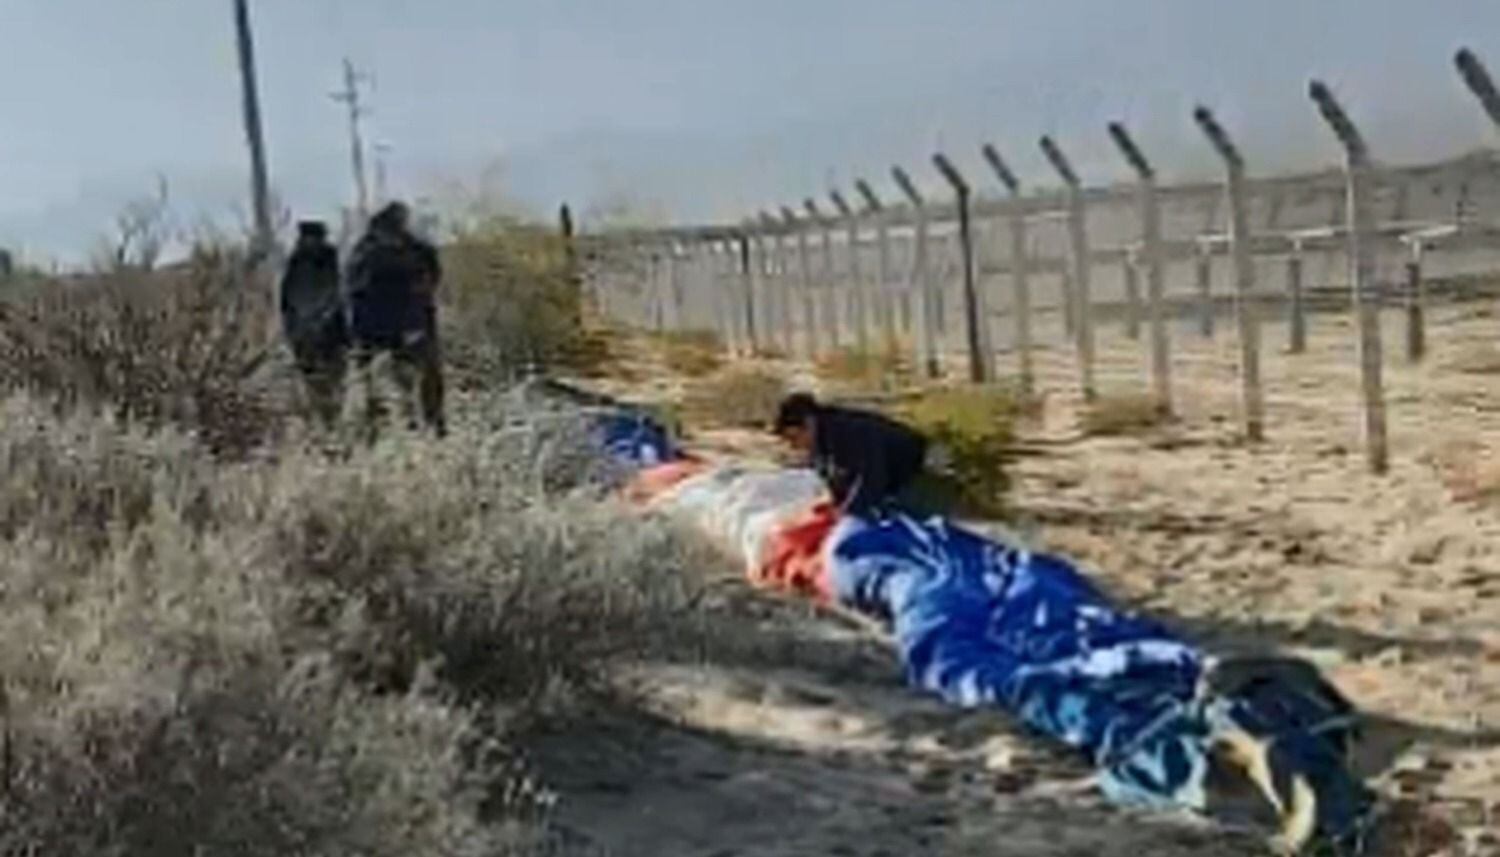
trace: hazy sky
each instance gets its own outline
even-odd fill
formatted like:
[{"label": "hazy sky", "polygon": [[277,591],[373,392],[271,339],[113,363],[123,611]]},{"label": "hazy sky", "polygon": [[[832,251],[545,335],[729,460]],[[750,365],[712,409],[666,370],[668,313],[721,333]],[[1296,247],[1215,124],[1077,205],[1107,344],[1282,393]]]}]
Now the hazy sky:
[{"label": "hazy sky", "polygon": [[[1451,68],[1452,52],[1467,43],[1500,72],[1500,0],[645,0],[252,0],[273,183],[299,215],[331,216],[351,195],[344,116],[327,94],[337,86],[344,54],[376,75],[370,136],[391,143],[392,187],[409,196],[429,192],[446,180],[477,181],[487,166],[504,159],[503,184],[514,197],[548,212],[564,197],[582,208],[597,200],[624,198],[679,219],[731,218],[865,175],[883,187],[896,160],[930,183],[929,155],[940,144],[980,180],[977,145],[993,139],[1027,181],[1051,183],[1035,138],[1054,132],[1090,182],[1116,178],[1122,169],[1101,128],[1108,119],[1126,119],[1168,176],[1201,175],[1215,164],[1188,118],[1198,100],[1215,106],[1258,170],[1332,163],[1338,152],[1305,95],[1308,77],[1323,76],[1346,101],[1380,156],[1394,161],[1443,156],[1490,143],[1494,135]],[[87,249],[123,202],[166,174],[180,218],[230,218],[244,206],[246,162],[240,119],[230,0],[0,0],[0,244],[23,247],[29,256],[75,258]]]}]

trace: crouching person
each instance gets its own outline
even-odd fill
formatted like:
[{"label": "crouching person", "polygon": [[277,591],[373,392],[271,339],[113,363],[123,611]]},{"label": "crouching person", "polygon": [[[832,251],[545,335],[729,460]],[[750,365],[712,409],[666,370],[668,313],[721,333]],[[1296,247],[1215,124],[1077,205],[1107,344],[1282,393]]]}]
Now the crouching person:
[{"label": "crouching person", "polygon": [[914,429],[877,413],[823,404],[807,393],[792,394],[781,403],[774,427],[775,433],[806,458],[806,464],[818,472],[828,488],[832,502],[839,512],[865,517],[875,517],[897,508],[913,512],[921,504],[914,489],[922,483],[929,440]]}]

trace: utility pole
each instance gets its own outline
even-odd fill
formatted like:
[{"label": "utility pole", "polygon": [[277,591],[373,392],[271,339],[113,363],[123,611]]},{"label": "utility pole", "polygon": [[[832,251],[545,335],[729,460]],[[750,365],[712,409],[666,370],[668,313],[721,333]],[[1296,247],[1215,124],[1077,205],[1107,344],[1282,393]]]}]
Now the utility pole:
[{"label": "utility pole", "polygon": [[234,0],[234,6],[238,53],[241,76],[244,124],[251,161],[251,189],[254,223],[254,232],[251,256],[257,263],[264,260],[273,249],[274,239],[269,198],[269,183],[259,99],[253,40],[247,0]]},{"label": "utility pole", "polygon": [[344,89],[331,95],[332,100],[347,104],[348,109],[352,167],[356,189],[356,216],[361,223],[369,217],[369,195],[365,169],[364,147],[361,134],[360,119],[369,112],[360,102],[359,83],[369,77],[357,72],[351,60],[344,58]]}]

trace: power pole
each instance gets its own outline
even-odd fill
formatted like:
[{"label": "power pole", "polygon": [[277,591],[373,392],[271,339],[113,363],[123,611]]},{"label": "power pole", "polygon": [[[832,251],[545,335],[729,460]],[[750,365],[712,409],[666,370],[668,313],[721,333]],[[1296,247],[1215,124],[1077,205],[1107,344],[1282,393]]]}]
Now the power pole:
[{"label": "power pole", "polygon": [[251,189],[254,223],[252,258],[262,262],[273,249],[274,239],[269,198],[269,183],[259,99],[253,40],[247,0],[234,0],[234,6],[239,62],[241,74],[244,122],[251,163]]},{"label": "power pole", "polygon": [[369,112],[360,102],[359,83],[369,77],[357,72],[351,60],[344,58],[344,89],[331,95],[332,100],[347,104],[351,145],[351,157],[356,189],[356,216],[362,223],[369,215],[369,191],[366,177],[364,147],[361,134],[360,119]]}]

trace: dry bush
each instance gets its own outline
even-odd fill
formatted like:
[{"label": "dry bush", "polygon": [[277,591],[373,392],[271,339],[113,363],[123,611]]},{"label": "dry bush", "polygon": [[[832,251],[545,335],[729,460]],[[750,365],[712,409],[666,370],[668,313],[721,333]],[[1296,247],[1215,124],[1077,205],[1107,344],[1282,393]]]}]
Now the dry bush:
[{"label": "dry bush", "polygon": [[215,451],[238,454],[275,437],[282,427],[282,408],[256,376],[277,348],[271,294],[248,280],[234,252],[207,248],[180,269],[151,272],[124,270],[114,274],[35,283],[0,295],[0,389],[25,390],[56,402],[63,410],[78,406],[107,407],[122,419],[154,427],[174,425],[199,436]]},{"label": "dry bush", "polygon": [[568,261],[562,238],[546,228],[512,218],[492,217],[464,226],[443,249],[445,275],[441,293],[445,359],[459,387],[489,388],[516,378],[530,366],[564,368],[592,375],[610,358],[608,335],[586,322],[581,288]]},{"label": "dry bush", "polygon": [[896,343],[890,342],[883,345],[866,348],[850,347],[841,348],[819,358],[814,365],[818,378],[829,386],[854,391],[888,391],[910,387],[917,375],[908,353]]},{"label": "dry bush", "polygon": [[965,387],[931,389],[897,406],[894,414],[929,437],[934,446],[931,469],[943,480],[950,482],[960,513],[992,516],[1004,513],[1004,498],[1010,487],[1009,466],[1016,437],[1016,426],[1027,414],[1030,404],[1013,390],[1003,387]]},{"label": "dry bush", "polygon": [[1146,394],[1124,394],[1101,397],[1087,404],[1080,417],[1080,428],[1086,435],[1103,437],[1126,436],[1145,434],[1164,426],[1169,420],[1168,415],[1163,412],[1155,398]]},{"label": "dry bush", "polygon": [[702,377],[718,371],[724,365],[724,348],[722,340],[716,332],[709,330],[686,330],[661,333],[654,337],[654,344],[663,362],[670,371],[679,375],[694,378]]},{"label": "dry bush", "polygon": [[589,687],[613,659],[675,649],[701,634],[691,623],[694,575],[708,551],[661,525],[623,517],[573,485],[585,435],[575,427],[506,417],[501,430],[484,419],[458,423],[448,444],[398,435],[333,457],[284,441],[273,460],[227,463],[198,442],[170,430],[154,433],[86,413],[60,419],[50,405],[16,397],[0,402],[0,454],[8,481],[0,495],[0,673],[8,757],[0,790],[0,853],[490,854],[529,853],[550,802],[520,763],[516,731],[535,707]]},{"label": "dry bush", "polygon": [[773,422],[778,406],[788,391],[786,383],[779,374],[753,366],[732,367],[688,387],[678,415],[684,420],[695,425],[725,427],[766,428]]}]

